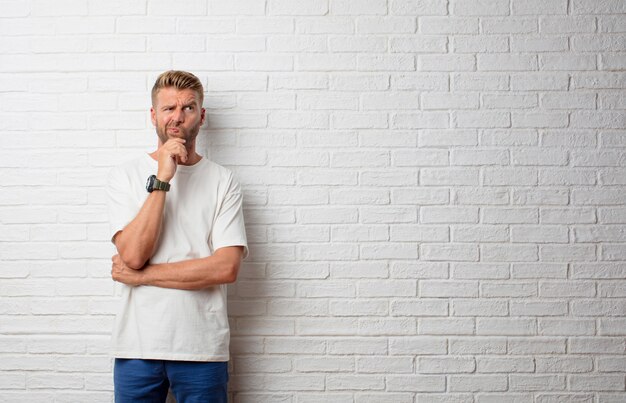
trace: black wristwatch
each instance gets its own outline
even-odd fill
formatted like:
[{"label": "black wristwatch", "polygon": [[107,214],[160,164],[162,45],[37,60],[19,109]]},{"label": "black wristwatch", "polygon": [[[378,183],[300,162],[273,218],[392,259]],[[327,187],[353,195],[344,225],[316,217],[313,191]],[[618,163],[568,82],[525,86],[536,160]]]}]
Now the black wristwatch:
[{"label": "black wristwatch", "polygon": [[150,193],[156,190],[169,191],[170,187],[170,185],[168,182],[164,182],[157,179],[155,175],[151,175],[148,179],[146,185],[146,190]]}]

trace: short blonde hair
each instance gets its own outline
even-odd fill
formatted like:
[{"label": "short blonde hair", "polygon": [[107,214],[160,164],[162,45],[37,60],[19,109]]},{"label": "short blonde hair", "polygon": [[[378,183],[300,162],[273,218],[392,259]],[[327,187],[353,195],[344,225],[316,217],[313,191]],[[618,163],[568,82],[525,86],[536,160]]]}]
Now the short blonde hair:
[{"label": "short blonde hair", "polygon": [[202,108],[203,100],[203,93],[204,93],[202,84],[198,78],[191,73],[184,71],[170,70],[164,72],[158,76],[152,89],[151,96],[153,106],[156,106],[156,97],[160,89],[169,87],[173,87],[179,90],[188,89],[192,89],[197,93],[200,106]]}]

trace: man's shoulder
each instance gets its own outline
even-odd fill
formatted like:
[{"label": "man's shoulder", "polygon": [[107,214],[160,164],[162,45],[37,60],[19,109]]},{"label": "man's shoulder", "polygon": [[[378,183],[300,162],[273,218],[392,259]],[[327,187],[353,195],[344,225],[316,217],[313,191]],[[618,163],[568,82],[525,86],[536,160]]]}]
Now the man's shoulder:
[{"label": "man's shoulder", "polygon": [[205,169],[211,174],[217,176],[221,180],[232,180],[233,176],[233,172],[232,170],[217,163],[205,157]]}]

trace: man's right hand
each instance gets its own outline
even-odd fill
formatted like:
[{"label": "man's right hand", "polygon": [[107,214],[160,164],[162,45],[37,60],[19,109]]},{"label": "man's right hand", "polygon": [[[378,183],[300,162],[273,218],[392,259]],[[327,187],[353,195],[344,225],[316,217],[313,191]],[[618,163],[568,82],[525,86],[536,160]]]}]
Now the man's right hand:
[{"label": "man's right hand", "polygon": [[169,182],[174,176],[178,163],[182,162],[186,162],[188,157],[184,139],[176,138],[171,138],[159,147],[157,151],[158,168],[157,175],[157,179],[164,182]]}]

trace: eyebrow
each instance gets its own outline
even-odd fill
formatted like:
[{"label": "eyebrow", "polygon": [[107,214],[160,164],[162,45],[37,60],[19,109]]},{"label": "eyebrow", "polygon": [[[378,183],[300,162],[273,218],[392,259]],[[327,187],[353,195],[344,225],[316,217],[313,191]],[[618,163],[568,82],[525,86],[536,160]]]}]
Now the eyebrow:
[{"label": "eyebrow", "polygon": [[[196,100],[192,100],[182,104],[183,107],[192,106],[196,107]],[[176,104],[166,104],[161,107],[161,109],[165,109],[171,107],[172,107]]]}]

